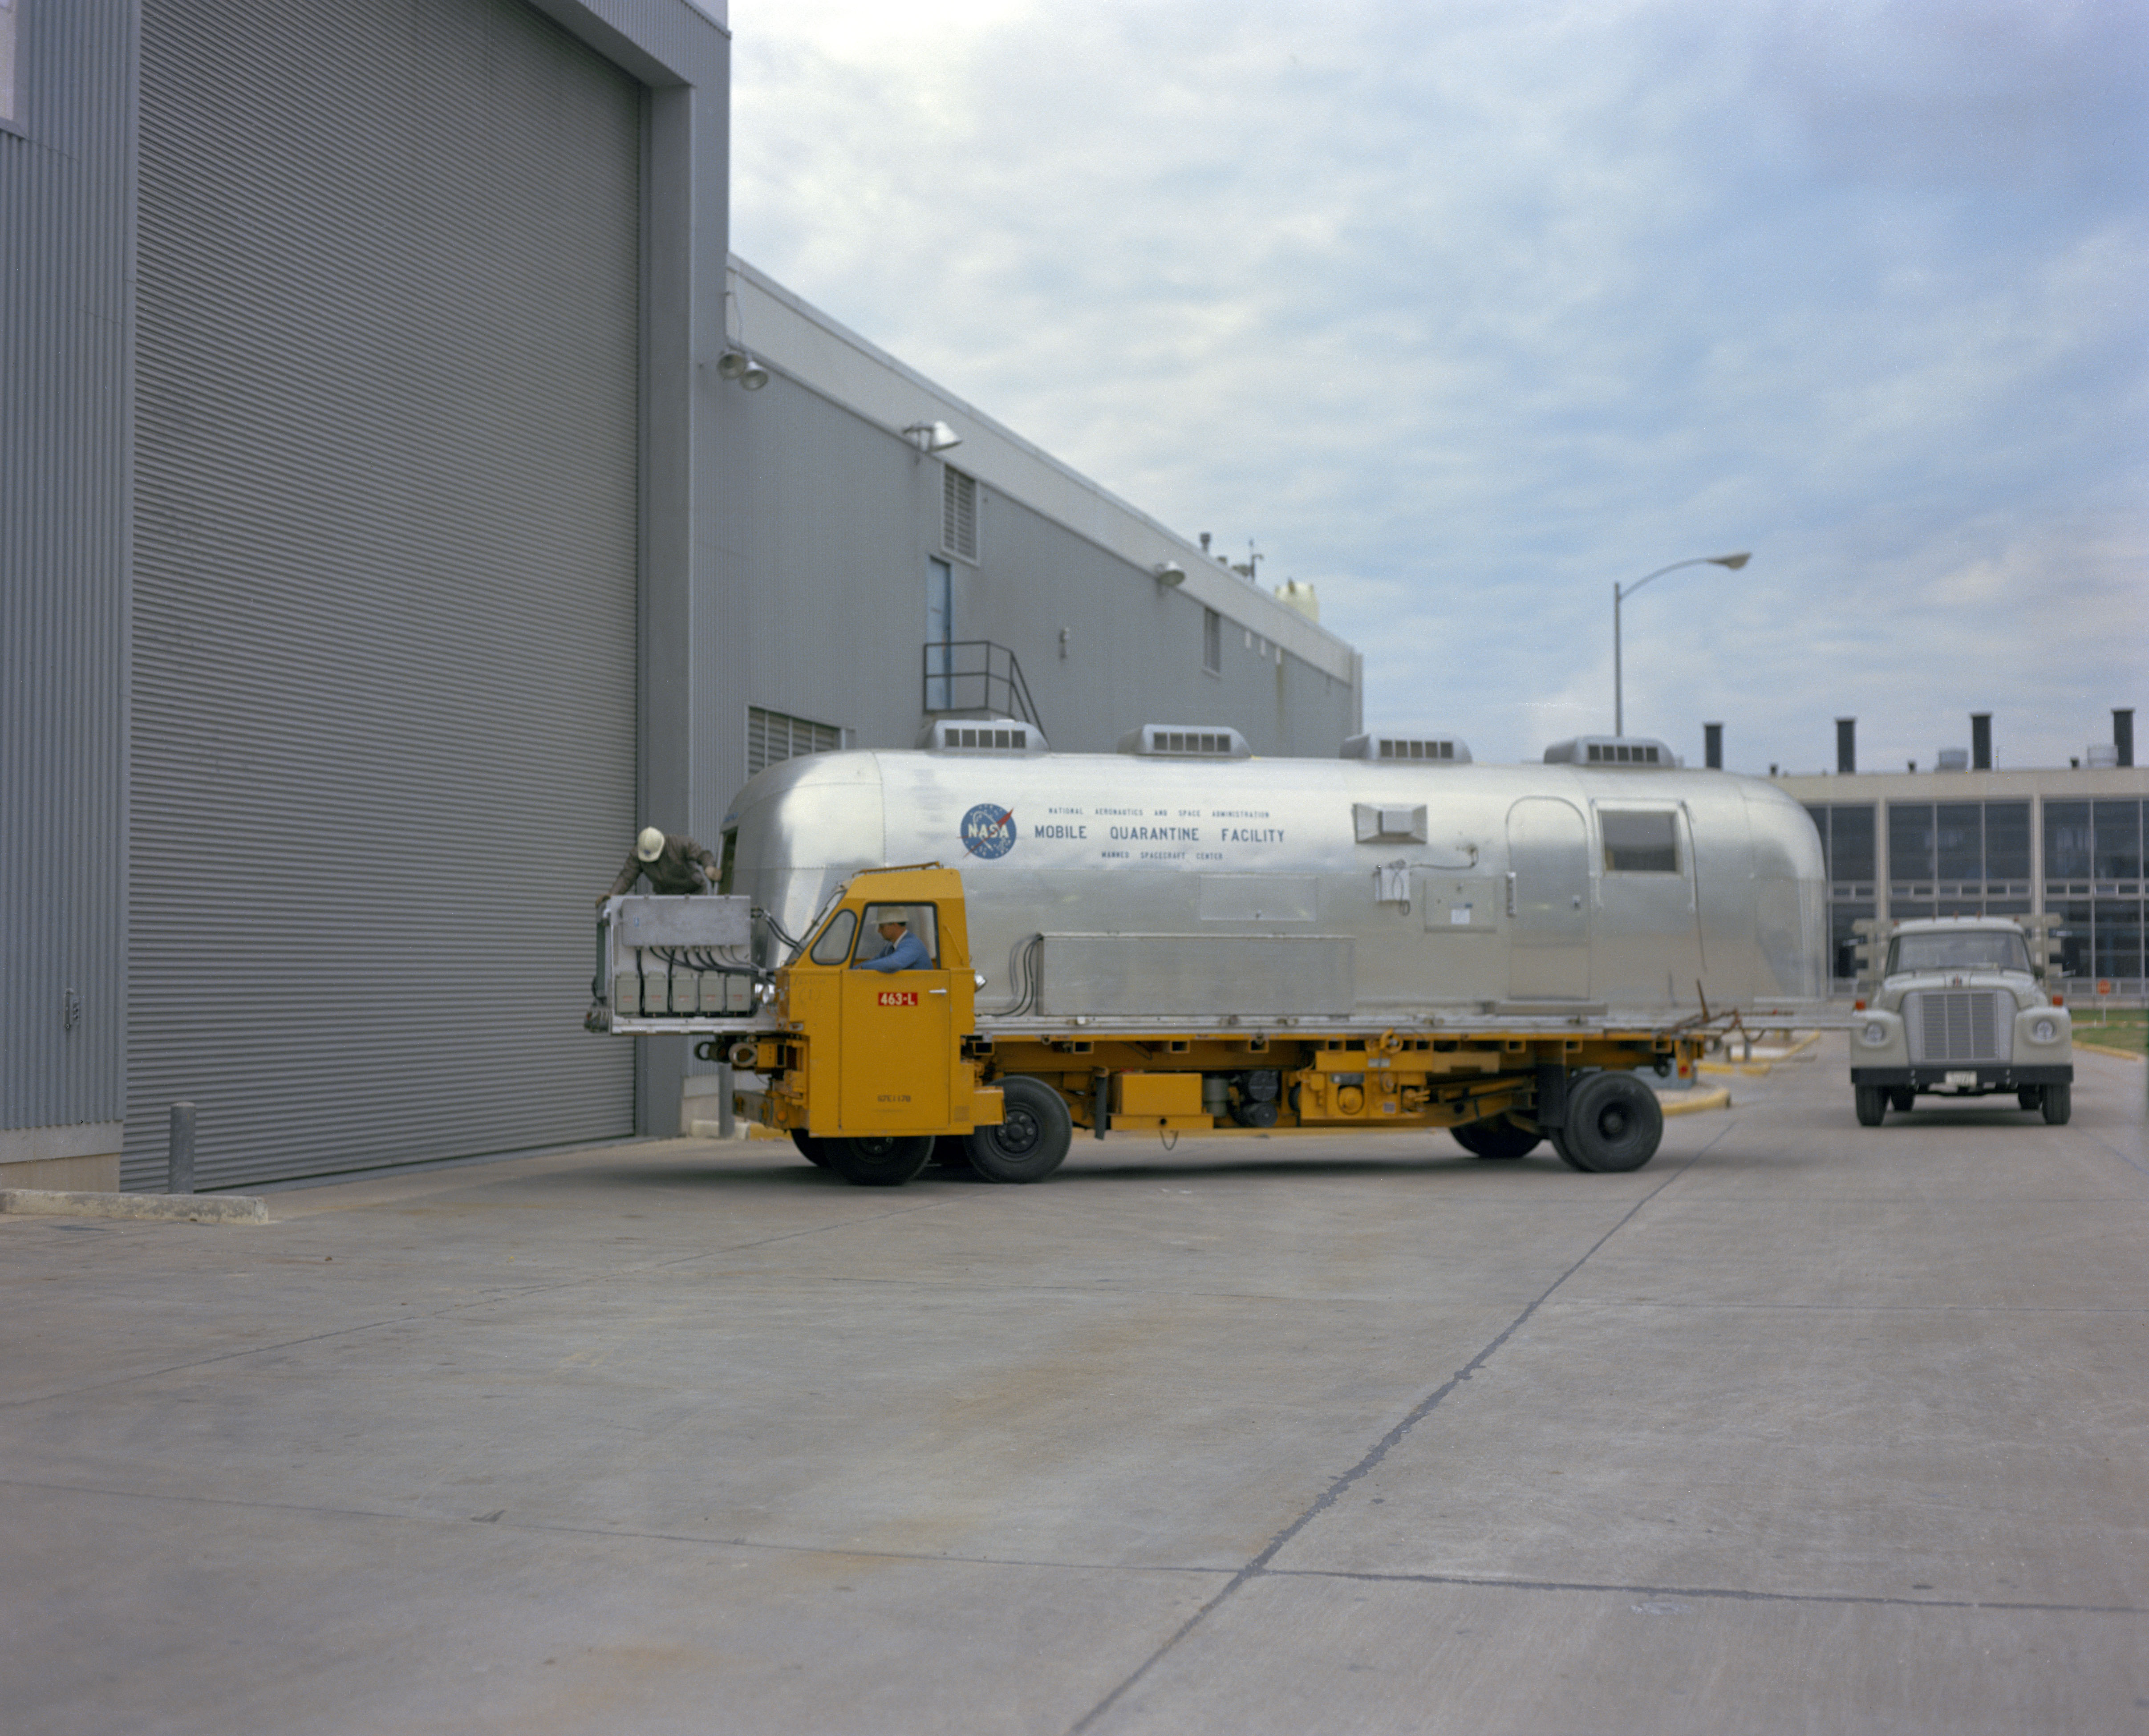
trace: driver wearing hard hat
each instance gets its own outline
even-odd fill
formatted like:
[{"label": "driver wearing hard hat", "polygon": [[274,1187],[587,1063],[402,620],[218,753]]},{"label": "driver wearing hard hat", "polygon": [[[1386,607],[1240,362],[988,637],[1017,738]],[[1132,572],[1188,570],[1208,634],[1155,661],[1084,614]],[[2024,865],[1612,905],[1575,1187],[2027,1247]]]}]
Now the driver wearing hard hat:
[{"label": "driver wearing hard hat", "polygon": [[710,852],[688,838],[649,827],[642,830],[610,889],[595,901],[601,906],[607,898],[631,893],[639,878],[647,877],[652,892],[660,895],[686,895],[709,891],[716,883],[719,867]]},{"label": "driver wearing hard hat", "polygon": [[852,968],[888,973],[927,968],[931,958],[924,942],[908,931],[907,918],[898,909],[883,913],[878,923],[878,931],[887,949],[876,958],[855,961]]}]

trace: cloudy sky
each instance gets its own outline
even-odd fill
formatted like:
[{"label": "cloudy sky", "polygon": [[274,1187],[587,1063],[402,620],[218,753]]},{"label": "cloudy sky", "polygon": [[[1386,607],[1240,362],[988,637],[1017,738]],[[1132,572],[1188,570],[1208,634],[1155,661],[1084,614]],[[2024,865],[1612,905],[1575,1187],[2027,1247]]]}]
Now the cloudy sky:
[{"label": "cloudy sky", "polygon": [[1658,578],[1625,605],[1627,725],[1699,761],[1704,720],[1722,720],[1734,769],[1833,767],[1834,717],[1859,717],[1860,765],[1881,769],[1969,742],[1968,712],[1991,711],[2000,765],[2060,764],[2110,735],[2110,708],[2149,702],[2149,3],[1779,3],[1764,0],[1326,0],[1320,8],[1261,1],[734,0],[733,248],[789,288],[1156,518],[1241,560],[1257,545],[1262,582],[1314,581],[1326,624],[1366,652],[1368,723],[1457,731],[1482,759],[1535,758],[1552,739],[1612,727],[1612,586],[1683,558],[1751,549],[1744,573],[1696,566]]}]

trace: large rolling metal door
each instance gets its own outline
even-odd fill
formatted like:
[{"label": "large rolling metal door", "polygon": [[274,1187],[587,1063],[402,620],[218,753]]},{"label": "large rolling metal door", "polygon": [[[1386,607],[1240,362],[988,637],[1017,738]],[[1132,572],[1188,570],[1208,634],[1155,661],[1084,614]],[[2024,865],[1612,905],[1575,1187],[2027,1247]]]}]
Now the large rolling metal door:
[{"label": "large rolling metal door", "polygon": [[127,1185],[157,1185],[171,1101],[198,1104],[198,1177],[209,1188],[548,1145],[632,1131],[630,1047],[582,1034],[591,906],[633,833],[642,92],[632,81],[516,0],[288,0],[262,8],[213,0],[144,0],[143,25]]}]

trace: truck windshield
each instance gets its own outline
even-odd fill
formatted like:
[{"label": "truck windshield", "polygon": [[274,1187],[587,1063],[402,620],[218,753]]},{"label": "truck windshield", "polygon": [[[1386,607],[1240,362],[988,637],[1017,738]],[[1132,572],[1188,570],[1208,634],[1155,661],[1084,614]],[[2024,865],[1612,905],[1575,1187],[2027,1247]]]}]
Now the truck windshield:
[{"label": "truck windshield", "polygon": [[1886,974],[1952,970],[1996,970],[2028,973],[2031,969],[2025,942],[2019,933],[2006,930],[1974,930],[1954,933],[1926,933],[1897,936],[1890,944]]}]

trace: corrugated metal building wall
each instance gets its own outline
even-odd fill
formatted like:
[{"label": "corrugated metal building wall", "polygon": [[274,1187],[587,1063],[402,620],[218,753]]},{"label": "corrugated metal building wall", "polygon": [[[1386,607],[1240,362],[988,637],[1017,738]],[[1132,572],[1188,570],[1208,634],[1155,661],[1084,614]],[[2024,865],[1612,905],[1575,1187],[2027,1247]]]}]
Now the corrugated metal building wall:
[{"label": "corrugated metal building wall", "polygon": [[200,1184],[210,1187],[625,1135],[634,1126],[631,1055],[580,1032],[591,907],[634,830],[642,99],[639,84],[518,0],[291,0],[260,13],[209,0],[148,0],[143,31],[138,410],[127,1181],[146,1185],[161,1175],[168,1104],[197,1102]]},{"label": "corrugated metal building wall", "polygon": [[123,0],[75,0],[40,8],[19,29],[15,84],[19,128],[0,126],[0,1163],[74,1159],[116,1150],[123,1091],[125,754],[129,371],[129,215],[133,168],[133,8]]},{"label": "corrugated metal building wall", "polygon": [[1173,590],[1078,529],[988,484],[976,487],[976,559],[960,560],[943,546],[943,481],[964,465],[964,450],[929,457],[886,426],[779,370],[727,420],[729,488],[738,509],[721,517],[729,626],[747,652],[743,694],[706,722],[712,738],[708,762],[745,777],[736,742],[712,739],[750,704],[845,728],[863,746],[912,746],[921,724],[929,563],[942,559],[952,571],[954,639],[989,641],[1014,651],[1048,738],[1057,751],[1111,752],[1123,733],[1146,722],[1219,722],[1239,728],[1260,753],[1333,755],[1354,727],[1354,685],[1296,658],[1234,619],[1222,622],[1218,669],[1205,669],[1203,604],[1186,590]]}]

